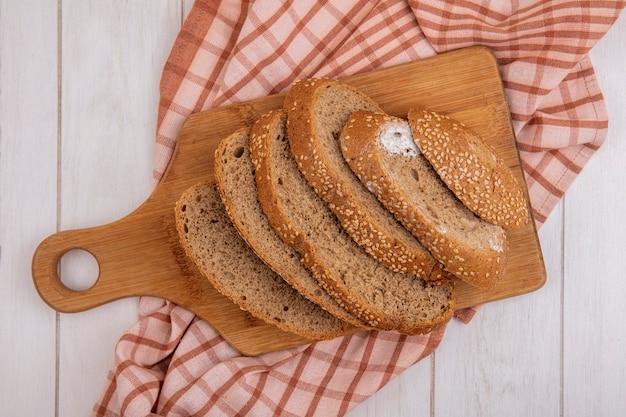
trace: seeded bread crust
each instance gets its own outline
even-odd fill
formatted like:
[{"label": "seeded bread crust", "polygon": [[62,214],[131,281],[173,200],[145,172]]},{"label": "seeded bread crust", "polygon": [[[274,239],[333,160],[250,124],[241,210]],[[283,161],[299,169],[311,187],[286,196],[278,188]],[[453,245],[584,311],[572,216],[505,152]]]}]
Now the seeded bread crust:
[{"label": "seeded bread crust", "polygon": [[437,281],[449,278],[443,268],[419,242],[393,218],[392,214],[387,210],[364,188],[343,159],[338,140],[339,133],[350,115],[358,110],[382,111],[376,103],[358,90],[337,81],[325,79],[306,79],[294,83],[287,94],[283,107],[288,116],[288,132],[291,149],[296,159],[300,170],[319,196],[327,202],[349,235],[372,256],[385,266],[397,272],[408,272],[430,281]]},{"label": "seeded bread crust", "polygon": [[215,151],[214,172],[222,201],[232,222],[240,235],[261,259],[300,293],[326,310],[336,317],[337,323],[332,323],[333,328],[341,328],[340,319],[358,327],[364,327],[363,323],[344,309],[331,297],[323,289],[302,263],[300,255],[295,249],[281,240],[270,224],[259,203],[255,177],[255,169],[250,154],[250,137],[254,137],[255,130],[259,129],[259,123],[264,123],[263,116],[252,129],[244,128],[238,130],[223,140]]},{"label": "seeded bread crust", "polygon": [[223,205],[216,185],[210,181],[193,186],[183,193],[176,205],[175,211],[176,225],[181,244],[187,255],[218,291],[229,298],[241,308],[256,317],[280,328],[311,340],[324,340],[334,338],[344,333],[344,324],[322,309],[302,296],[258,258],[241,238],[232,224]]},{"label": "seeded bread crust", "polygon": [[444,182],[467,207],[483,219],[508,229],[519,229],[529,222],[528,203],[521,187],[504,161],[498,156],[493,148],[480,136],[461,123],[446,116],[432,111],[421,109],[411,109],[407,115],[412,128],[415,141],[423,154],[430,162]]},{"label": "seeded bread crust", "polygon": [[451,319],[454,307],[455,295],[453,282],[436,286],[410,274],[394,272],[382,265],[370,256],[349,237],[334,214],[303,177],[290,150],[285,124],[285,113],[272,112],[258,122],[263,129],[251,138],[251,153],[255,168],[259,201],[270,222],[281,238],[301,253],[303,261],[327,292],[349,311],[373,328],[384,330],[395,330],[408,334],[424,334],[442,326]]},{"label": "seeded bread crust", "polygon": [[428,161],[419,151],[413,140],[410,127],[407,121],[399,118],[367,111],[359,111],[352,115],[342,131],[340,138],[342,152],[351,169],[355,172],[361,181],[396,217],[400,222],[418,238],[445,267],[449,271],[468,283],[483,288],[492,288],[500,282],[505,265],[508,250],[506,236],[502,228],[478,218],[456,197],[439,177]]}]

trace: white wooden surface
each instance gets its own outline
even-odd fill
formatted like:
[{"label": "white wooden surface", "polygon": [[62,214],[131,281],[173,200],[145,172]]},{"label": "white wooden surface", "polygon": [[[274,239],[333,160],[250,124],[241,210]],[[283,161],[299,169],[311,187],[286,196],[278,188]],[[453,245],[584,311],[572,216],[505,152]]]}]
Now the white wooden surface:
[{"label": "white wooden surface", "polygon": [[[38,298],[30,277],[30,258],[39,241],[54,231],[110,223],[136,208],[150,193],[152,153],[159,78],[164,61],[192,0],[57,0],[1,0],[0,5],[0,395],[0,416],[85,416],[102,390],[117,339],[135,320],[137,299],[121,300],[81,314],[56,314]],[[626,59],[622,49],[626,31],[624,16],[591,53],[611,116],[609,139],[584,170],[540,232],[549,278],[545,287],[536,293],[487,305],[469,326],[452,322],[441,346],[433,356],[415,365],[349,414],[353,416],[619,416],[626,410],[626,284],[626,219],[626,192],[622,184],[626,179],[626,141],[621,133],[626,131],[626,79],[623,75]],[[87,285],[83,275],[94,276],[94,268],[83,256],[64,257],[63,273],[68,285],[78,289]]]}]

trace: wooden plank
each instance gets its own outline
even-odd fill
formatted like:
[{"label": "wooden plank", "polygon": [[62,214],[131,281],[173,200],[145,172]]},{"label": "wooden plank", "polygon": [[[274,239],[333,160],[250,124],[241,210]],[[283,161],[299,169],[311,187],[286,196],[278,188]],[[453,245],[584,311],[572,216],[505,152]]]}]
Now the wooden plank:
[{"label": "wooden plank", "polygon": [[[135,208],[151,193],[154,139],[159,95],[158,88],[163,65],[180,27],[181,4],[170,0],[108,1],[67,0],[62,2],[62,52],[61,196],[61,230],[109,223]],[[137,299],[128,299],[77,315],[61,315],[59,337],[59,394],[58,415],[71,416],[87,415],[102,392],[107,374],[113,363],[114,348],[121,335],[137,318]],[[89,258],[70,254],[61,261],[61,274],[70,288],[86,288],[85,276],[97,277],[97,266],[89,262]]]},{"label": "wooden plank", "polygon": [[56,314],[41,302],[32,284],[29,265],[32,252],[43,237],[56,231],[57,218],[56,201],[57,108],[56,35],[56,2],[45,2],[36,7],[26,2],[4,2],[0,3],[0,266],[0,349],[3,353],[0,359],[0,401],[3,415],[53,416],[55,404]]},{"label": "wooden plank", "polygon": [[[68,231],[50,237],[39,247],[34,259],[34,277],[41,295],[48,303],[62,311],[79,311],[123,297],[138,295],[153,295],[166,298],[188,308],[211,323],[235,346],[248,354],[256,354],[300,344],[302,340],[263,323],[250,324],[246,314],[224,297],[219,297],[183,254],[173,224],[173,207],[182,192],[195,183],[212,177],[212,156],[219,141],[237,128],[252,124],[260,113],[281,106],[282,96],[276,95],[192,115],[184,125],[171,162],[159,186],[142,206],[125,218],[100,227]],[[372,96],[389,114],[404,115],[411,106],[427,106],[435,110],[445,111],[481,133],[501,154],[517,175],[520,182],[524,182],[497,67],[488,49],[478,47],[463,50],[395,67],[350,77],[346,81]],[[462,283],[457,286],[459,308],[518,295],[541,287],[546,278],[534,222],[527,227],[507,233],[511,249],[502,285],[488,291],[480,290]],[[57,280],[55,266],[61,253],[77,247],[88,250],[98,259],[100,270],[98,282],[88,290],[76,293],[67,289]],[[142,253],[141,262],[137,261],[136,253]],[[456,63],[460,61],[465,62],[461,69]]]},{"label": "wooden plank", "polygon": [[598,73],[598,80],[606,100],[610,120],[607,140],[585,168],[565,196],[565,242],[564,253],[565,263],[563,369],[564,415],[576,417],[593,415],[614,416],[622,415],[626,409],[626,329],[624,324],[626,292],[626,281],[624,275],[626,264],[624,253],[626,246],[626,201],[624,157],[626,153],[624,106],[626,81],[621,70],[626,64],[626,57],[623,52],[623,43],[626,30],[626,18],[623,14],[618,22],[592,52],[591,57]]}]

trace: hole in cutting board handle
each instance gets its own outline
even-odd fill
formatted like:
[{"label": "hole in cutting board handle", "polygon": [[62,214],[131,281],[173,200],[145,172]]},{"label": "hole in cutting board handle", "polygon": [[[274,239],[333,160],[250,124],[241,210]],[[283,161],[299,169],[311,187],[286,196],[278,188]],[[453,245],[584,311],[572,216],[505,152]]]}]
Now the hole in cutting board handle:
[{"label": "hole in cutting board handle", "polygon": [[98,262],[94,255],[88,251],[83,249],[72,249],[63,254],[59,261],[59,278],[62,284],[69,289],[76,291],[86,291],[94,286],[98,279],[100,270]]}]

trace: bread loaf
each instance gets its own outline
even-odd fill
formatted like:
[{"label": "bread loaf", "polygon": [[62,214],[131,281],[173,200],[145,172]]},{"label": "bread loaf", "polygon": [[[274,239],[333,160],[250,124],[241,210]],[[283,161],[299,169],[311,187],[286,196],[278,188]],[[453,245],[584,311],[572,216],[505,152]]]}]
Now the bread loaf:
[{"label": "bread loaf", "polygon": [[436,281],[447,277],[441,264],[404,228],[394,218],[360,182],[344,161],[338,141],[339,133],[353,112],[360,110],[382,111],[376,103],[359,91],[341,82],[325,79],[310,79],[295,82],[286,96],[283,107],[288,116],[288,131],[290,147],[304,176],[320,197],[326,201],[341,223],[344,230],[371,255],[381,263],[395,271],[411,273],[430,281]]},{"label": "bread loaf", "polygon": [[[364,327],[363,323],[344,309],[331,297],[327,294],[301,262],[300,254],[293,248],[281,240],[270,224],[259,203],[255,177],[255,171],[250,153],[250,137],[254,138],[256,130],[261,129],[260,124],[264,124],[266,116],[262,116],[251,129],[244,128],[240,129],[221,141],[215,153],[214,168],[217,183],[223,203],[232,222],[241,236],[260,258],[301,294],[342,320],[359,327]],[[341,323],[336,323],[331,327],[338,327]]]},{"label": "bread loaf", "polygon": [[239,235],[232,224],[223,205],[216,185],[210,181],[190,187],[179,199],[175,207],[176,225],[182,247],[189,257],[217,290],[229,298],[244,310],[256,317],[282,329],[312,340],[330,339],[343,334],[345,330],[345,324],[298,293],[256,256]]},{"label": "bread loaf", "polygon": [[454,305],[454,293],[453,282],[435,286],[411,274],[394,272],[382,265],[369,255],[347,235],[336,216],[308,183],[301,173],[291,152],[285,124],[285,114],[275,112],[262,119],[261,128],[251,140],[251,152],[255,170],[259,200],[271,224],[284,241],[296,248],[303,255],[303,261],[327,292],[350,312],[372,327],[384,330],[396,330],[408,334],[426,333],[445,324],[451,318]]},{"label": "bread loaf", "polygon": [[482,137],[461,123],[437,112],[421,109],[411,109],[408,114],[408,119],[412,129],[415,142],[422,153],[434,167],[440,177],[462,202],[481,218],[509,229],[517,229],[527,224],[529,217],[528,203],[521,187],[506,164]]},{"label": "bread loaf", "polygon": [[362,182],[433,255],[446,269],[470,284],[483,288],[491,288],[499,282],[506,262],[507,250],[506,236],[502,228],[477,217],[452,193],[414,143],[410,126],[406,120],[368,111],[360,111],[353,114],[343,129],[340,138],[342,152],[349,165]]}]

